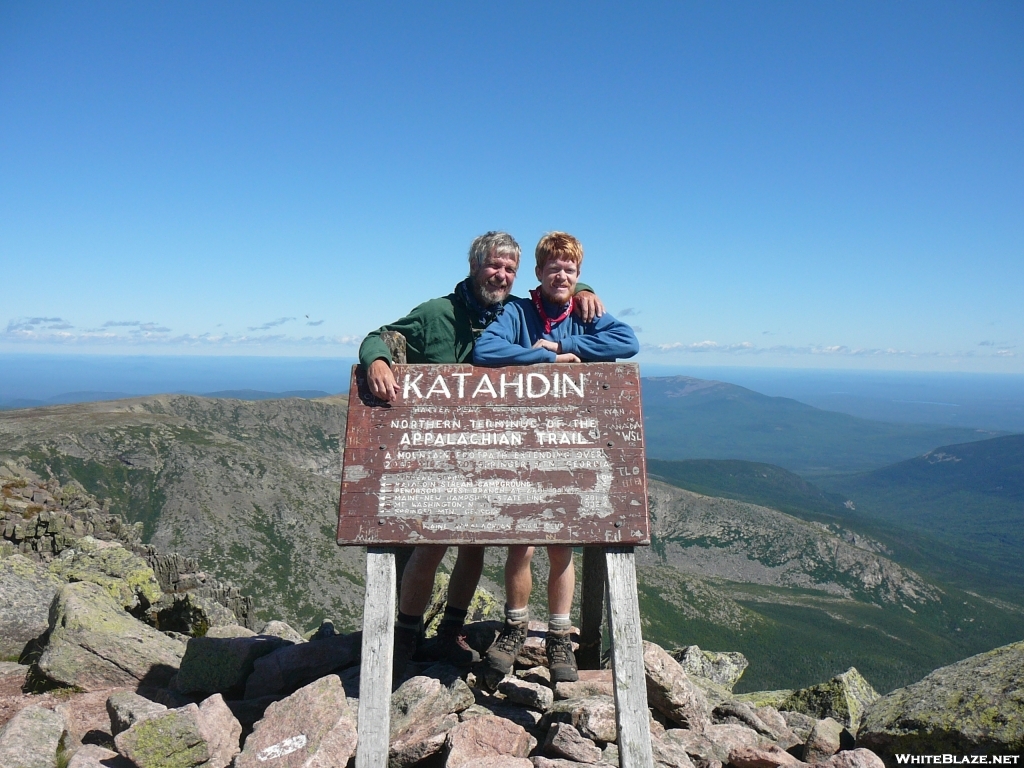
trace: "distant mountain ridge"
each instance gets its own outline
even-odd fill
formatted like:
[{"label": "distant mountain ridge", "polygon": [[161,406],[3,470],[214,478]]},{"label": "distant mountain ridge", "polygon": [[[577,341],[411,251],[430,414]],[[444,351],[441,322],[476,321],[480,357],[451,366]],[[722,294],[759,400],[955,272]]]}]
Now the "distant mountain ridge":
[{"label": "distant mountain ridge", "polygon": [[736,459],[777,465],[808,478],[819,475],[868,471],[921,454],[937,446],[974,441],[995,436],[995,432],[963,428],[877,422],[819,409],[788,398],[770,397],[727,383],[677,376],[642,379],[646,443],[649,457],[668,460],[701,459]]}]

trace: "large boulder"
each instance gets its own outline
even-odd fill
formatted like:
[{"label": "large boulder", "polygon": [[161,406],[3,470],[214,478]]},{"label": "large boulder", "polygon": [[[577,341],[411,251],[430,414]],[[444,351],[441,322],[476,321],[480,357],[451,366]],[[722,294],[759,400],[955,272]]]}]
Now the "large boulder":
[{"label": "large boulder", "polygon": [[509,721],[492,716],[483,716],[460,723],[451,729],[447,736],[446,745],[447,756],[444,768],[457,768],[483,765],[485,760],[497,758],[526,758],[535,743],[525,729]]},{"label": "large boulder", "polygon": [[245,684],[245,697],[250,698],[289,693],[323,676],[341,671],[359,663],[361,651],[361,632],[348,635],[334,635],[282,647],[254,661],[253,670]]},{"label": "large boulder", "polygon": [[110,719],[110,733],[115,736],[128,729],[137,722],[151,718],[166,712],[168,708],[164,705],[150,700],[130,691],[123,690],[115,692],[108,697],[106,703],[106,709]]},{"label": "large boulder", "polygon": [[132,611],[144,610],[161,598],[162,594],[159,583],[153,571],[144,559],[135,555],[117,543],[97,540],[89,535],[75,542],[75,547],[64,550],[49,566],[49,571],[62,580],[68,582],[90,582],[103,587],[125,610]]},{"label": "large boulder", "polygon": [[830,717],[841,723],[852,733],[856,735],[867,708],[878,699],[879,695],[862,675],[852,667],[845,672],[824,683],[795,691],[779,704],[765,703],[779,710],[797,711],[821,719]]},{"label": "large boulder", "polygon": [[389,765],[395,768],[410,766],[440,751],[444,745],[447,732],[459,722],[458,713],[474,704],[473,694],[465,683],[445,665],[435,665],[439,675],[431,677],[425,675],[415,676],[404,682],[391,696],[390,709],[390,740]]},{"label": "large boulder", "polygon": [[337,675],[329,675],[305,686],[283,700],[270,704],[261,720],[257,722],[251,735],[246,739],[244,749],[235,761],[235,768],[262,768],[268,764],[276,768],[327,768],[331,766],[344,766],[354,753],[356,745],[356,714],[349,705],[340,680]]},{"label": "large boulder", "polygon": [[179,671],[173,682],[174,689],[182,693],[193,695],[208,695],[214,693],[242,693],[247,680],[253,671],[256,660],[285,646],[292,645],[289,641],[270,636],[254,636],[250,637],[202,637],[189,639]]},{"label": "large boulder", "polygon": [[731,692],[750,662],[740,652],[715,652],[703,650],[694,644],[677,650],[673,650],[670,654],[681,666],[691,678],[698,678],[706,680]]},{"label": "large boulder", "polygon": [[571,724],[584,736],[595,741],[609,743],[617,740],[617,724],[614,700],[610,697],[602,696],[587,697],[566,699],[555,702],[544,716],[542,726],[551,726],[556,723],[562,722]]},{"label": "large boulder", "polygon": [[993,650],[936,670],[917,683],[892,692],[870,706],[858,736],[858,743],[882,754],[904,753],[923,754],[976,754],[980,752],[992,754],[1012,754],[1024,751],[1024,641]]},{"label": "large boulder", "polygon": [[707,699],[699,687],[692,683],[679,663],[662,648],[654,643],[644,642],[644,651],[643,658],[645,667],[647,691],[649,704],[668,718],[682,727],[701,731],[710,724],[710,713]]},{"label": "large boulder", "polygon": [[69,736],[64,719],[57,713],[39,706],[29,706],[19,711],[0,731],[0,765],[4,768],[56,768],[58,751],[68,746]]},{"label": "large boulder", "polygon": [[214,627],[238,624],[238,617],[229,609],[209,597],[205,597],[190,591],[178,594],[166,594],[147,611],[146,620],[162,631],[172,631],[192,637],[204,636]]},{"label": "large boulder", "polygon": [[48,614],[51,601],[63,582],[39,564],[21,555],[17,554],[0,559],[0,658],[18,658],[28,642],[39,636],[48,629]]},{"label": "large boulder", "polygon": [[192,704],[176,709],[171,709],[136,723],[115,737],[118,752],[129,759],[139,768],[226,768],[240,751],[241,726],[228,709],[221,696],[217,694],[203,701],[201,705]]},{"label": "large boulder", "polygon": [[49,623],[49,640],[36,666],[40,674],[52,683],[63,686],[76,686],[86,692],[116,687],[136,687],[141,684],[162,685],[175,673],[185,649],[181,643],[130,617],[102,586],[87,582],[65,584],[57,593],[50,608]]}]

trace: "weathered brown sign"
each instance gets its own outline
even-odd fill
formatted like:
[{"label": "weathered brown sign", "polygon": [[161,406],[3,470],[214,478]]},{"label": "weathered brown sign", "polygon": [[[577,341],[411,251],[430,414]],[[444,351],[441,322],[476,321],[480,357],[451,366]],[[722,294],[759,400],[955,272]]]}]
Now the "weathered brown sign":
[{"label": "weathered brown sign", "polygon": [[395,365],[400,397],[389,405],[369,394],[363,372],[354,366],[348,415],[338,527],[338,544],[371,545],[433,543],[619,545],[650,543],[639,373],[637,364],[595,363],[486,368],[461,365]]}]

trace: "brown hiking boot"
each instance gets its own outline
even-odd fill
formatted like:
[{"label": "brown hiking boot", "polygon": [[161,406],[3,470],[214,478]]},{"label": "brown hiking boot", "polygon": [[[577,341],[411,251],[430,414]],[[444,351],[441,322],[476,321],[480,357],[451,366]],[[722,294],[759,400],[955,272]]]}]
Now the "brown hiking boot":
[{"label": "brown hiking boot", "polygon": [[579,679],[577,664],[572,648],[572,644],[569,633],[558,633],[548,631],[545,642],[545,649],[552,683],[565,682],[574,682]]},{"label": "brown hiking boot", "polygon": [[516,658],[523,649],[527,636],[528,622],[513,622],[506,620],[502,631],[486,653],[487,667],[495,673],[500,673],[503,677],[511,672]]},{"label": "brown hiking boot", "polygon": [[469,666],[480,661],[480,654],[468,645],[463,625],[454,621],[442,621],[438,627],[436,637],[425,646],[422,655],[427,659],[433,661],[445,661],[456,666]]}]

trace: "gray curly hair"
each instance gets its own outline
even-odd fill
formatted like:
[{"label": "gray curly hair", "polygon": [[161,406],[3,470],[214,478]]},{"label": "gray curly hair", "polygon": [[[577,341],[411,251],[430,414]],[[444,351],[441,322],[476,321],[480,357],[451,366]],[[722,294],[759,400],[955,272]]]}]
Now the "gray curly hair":
[{"label": "gray curly hair", "polygon": [[499,256],[514,258],[518,263],[521,251],[519,245],[511,235],[505,232],[495,231],[490,231],[474,239],[469,250],[469,266],[471,275],[478,271],[492,251]]}]

